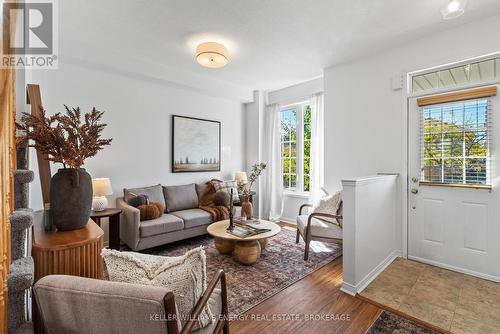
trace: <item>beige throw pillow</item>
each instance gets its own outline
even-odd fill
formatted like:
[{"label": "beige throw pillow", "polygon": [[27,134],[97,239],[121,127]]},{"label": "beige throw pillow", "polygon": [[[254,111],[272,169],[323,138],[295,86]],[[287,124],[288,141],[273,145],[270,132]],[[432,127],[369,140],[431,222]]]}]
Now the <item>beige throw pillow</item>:
[{"label": "beige throw pillow", "polygon": [[[314,213],[325,213],[335,215],[342,215],[342,205],[343,207],[341,191],[340,191],[331,196],[329,196],[322,199],[319,204],[314,210]],[[326,217],[315,217],[318,219],[328,222],[332,223],[337,224],[342,228],[342,219],[338,219]]]},{"label": "beige throw pillow", "polygon": [[[169,289],[173,292],[182,325],[187,321],[191,311],[206,289],[206,257],[202,246],[189,251],[182,256],[176,257],[157,256],[132,252],[122,252],[114,250],[102,249],[102,255],[106,265],[110,280],[114,281],[150,285],[165,287]],[[213,316],[208,306],[206,306],[200,315],[197,328],[202,328],[212,323]]]}]

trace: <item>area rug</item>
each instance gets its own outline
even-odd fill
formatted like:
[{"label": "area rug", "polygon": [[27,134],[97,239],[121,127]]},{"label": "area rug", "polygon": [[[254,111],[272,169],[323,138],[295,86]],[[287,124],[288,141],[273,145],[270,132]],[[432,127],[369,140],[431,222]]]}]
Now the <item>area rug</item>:
[{"label": "area rug", "polygon": [[209,281],[218,269],[223,269],[226,273],[228,292],[228,307],[231,316],[236,316],[241,314],[270,297],[342,255],[342,248],[336,245],[313,242],[308,261],[303,261],[304,251],[304,243],[302,239],[299,245],[295,243],[295,231],[283,227],[279,234],[270,239],[258,262],[250,266],[246,266],[236,262],[231,255],[221,255],[215,248],[213,238],[207,235],[190,239],[167,245],[143,251],[145,253],[157,255],[176,256],[183,254],[188,250],[200,246],[204,246],[207,258],[207,274]]},{"label": "area rug", "polygon": [[437,332],[424,327],[414,322],[396,315],[392,313],[384,311],[375,322],[369,329],[365,334],[386,334],[390,333],[405,334],[437,334]]}]

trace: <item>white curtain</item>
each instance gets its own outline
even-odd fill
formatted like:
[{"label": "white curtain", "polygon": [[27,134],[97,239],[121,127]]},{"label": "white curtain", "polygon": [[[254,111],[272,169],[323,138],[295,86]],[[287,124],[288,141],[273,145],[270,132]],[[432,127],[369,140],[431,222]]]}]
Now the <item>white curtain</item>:
[{"label": "white curtain", "polygon": [[263,215],[271,220],[279,220],[282,214],[283,204],[283,186],[281,172],[281,138],[280,111],[279,104],[272,104],[265,107],[265,129],[263,145],[263,162],[267,163],[267,167],[265,173],[265,181],[262,188],[263,201],[261,202]]},{"label": "white curtain", "polygon": [[323,93],[318,93],[311,96],[310,100],[311,112],[311,133],[310,166],[310,204],[316,206],[319,202],[323,194],[322,188],[324,184],[324,104]]}]

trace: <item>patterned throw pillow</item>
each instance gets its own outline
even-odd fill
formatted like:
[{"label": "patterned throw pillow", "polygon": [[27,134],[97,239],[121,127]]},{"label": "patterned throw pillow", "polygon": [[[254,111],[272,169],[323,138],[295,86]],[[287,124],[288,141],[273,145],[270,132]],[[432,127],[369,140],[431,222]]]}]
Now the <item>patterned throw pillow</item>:
[{"label": "patterned throw pillow", "polygon": [[237,186],[237,182],[235,181],[222,181],[224,182],[214,183],[213,185],[215,189],[216,193],[218,191],[226,191],[229,195],[231,191],[232,188],[233,190],[233,203],[239,203],[240,201]]},{"label": "patterned throw pillow", "polygon": [[[319,204],[314,210],[315,213],[325,213],[335,215],[342,215],[342,205],[343,207],[341,191],[340,191],[333,195],[334,196],[329,196],[322,199]],[[342,219],[338,219],[327,217],[315,217],[317,219],[332,223],[337,224],[342,228]]]},{"label": "patterned throw pillow", "polygon": [[[201,297],[207,286],[206,279],[206,256],[202,246],[189,251],[182,256],[175,257],[157,256],[132,252],[122,252],[114,250],[103,249],[101,253],[104,259],[109,276],[111,281],[150,285],[165,287],[169,288],[173,292],[182,326],[189,317],[191,311]],[[197,328],[202,328],[212,323],[213,317],[210,307],[206,306],[200,315]]]}]

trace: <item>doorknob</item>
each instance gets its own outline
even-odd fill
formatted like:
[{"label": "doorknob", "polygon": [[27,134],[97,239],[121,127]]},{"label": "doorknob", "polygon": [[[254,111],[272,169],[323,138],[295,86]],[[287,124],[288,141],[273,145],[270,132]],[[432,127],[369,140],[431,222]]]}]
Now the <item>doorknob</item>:
[{"label": "doorknob", "polygon": [[411,191],[412,194],[417,194],[418,193],[418,189],[416,188],[412,188]]}]

